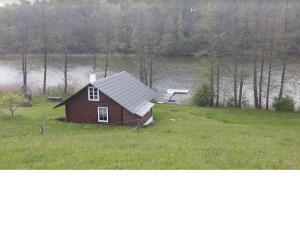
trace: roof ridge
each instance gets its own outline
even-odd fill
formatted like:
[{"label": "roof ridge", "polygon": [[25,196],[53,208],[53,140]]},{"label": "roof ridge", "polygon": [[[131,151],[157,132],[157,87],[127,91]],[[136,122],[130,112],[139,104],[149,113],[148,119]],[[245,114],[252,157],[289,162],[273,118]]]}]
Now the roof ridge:
[{"label": "roof ridge", "polygon": [[98,82],[102,81],[115,76],[120,75],[124,73],[128,73],[129,74],[128,72],[124,71],[118,73],[105,77],[106,78],[102,78],[98,80],[97,80],[91,84],[93,85]]}]

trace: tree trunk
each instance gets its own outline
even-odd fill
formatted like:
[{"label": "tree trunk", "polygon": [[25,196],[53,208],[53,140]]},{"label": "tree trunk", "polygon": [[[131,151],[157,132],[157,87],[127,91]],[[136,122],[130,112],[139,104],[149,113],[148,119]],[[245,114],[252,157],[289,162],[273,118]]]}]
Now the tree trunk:
[{"label": "tree trunk", "polygon": [[142,65],[141,59],[139,59],[139,66],[140,80],[143,84],[144,82],[144,77]]},{"label": "tree trunk", "polygon": [[48,43],[47,28],[46,24],[45,13],[44,3],[43,1],[41,6],[42,16],[43,34],[43,43],[44,61],[44,70],[43,87],[43,95],[47,94],[46,93],[47,75],[48,51]]},{"label": "tree trunk", "polygon": [[248,45],[244,44],[243,51],[242,61],[241,70],[241,77],[239,87],[239,91],[238,106],[236,107],[241,108],[242,106],[242,99],[243,89],[245,77],[245,67],[247,60],[247,46]]},{"label": "tree trunk", "polygon": [[46,93],[46,89],[47,77],[47,67],[48,55],[46,51],[44,54],[44,73],[43,88],[43,95],[47,94]]},{"label": "tree trunk", "polygon": [[211,64],[210,71],[210,84],[212,95],[211,102],[211,106],[215,105],[214,104],[214,63],[211,57],[210,66]]},{"label": "tree trunk", "polygon": [[[234,100],[235,107],[238,107],[238,96],[237,92],[238,82],[238,43],[235,44],[234,47],[234,82],[233,86]],[[235,0],[235,12],[234,29],[234,34],[235,38],[234,41],[237,42],[238,39],[238,0]]]},{"label": "tree trunk", "polygon": [[254,57],[253,76],[253,88],[254,100],[255,108],[259,108],[258,90],[257,81],[257,69],[258,51],[258,33],[259,27],[260,11],[262,0],[259,0],[259,3],[257,3],[256,15],[255,34],[255,38]]},{"label": "tree trunk", "polygon": [[265,17],[265,27],[264,34],[263,45],[261,61],[261,71],[260,75],[259,90],[259,109],[263,108],[262,107],[262,90],[264,79],[264,74],[265,56],[266,47],[265,43],[267,39],[268,29],[268,19],[269,18]]},{"label": "tree trunk", "polygon": [[254,68],[254,75],[253,84],[254,100],[255,106],[256,108],[260,107],[258,105],[258,98],[257,83],[257,56],[255,53]]},{"label": "tree trunk", "polygon": [[142,10],[140,10],[138,17],[138,52],[139,66],[140,78],[141,82],[142,82],[147,85],[147,76],[146,61],[145,42],[145,28],[144,11]]},{"label": "tree trunk", "polygon": [[25,75],[24,76],[25,72],[25,53],[23,50],[21,57],[22,55],[22,67],[23,81],[23,85],[25,88],[26,84]]},{"label": "tree trunk", "polygon": [[271,55],[271,59],[269,64],[268,77],[267,87],[266,96],[266,110],[270,109],[269,108],[269,102],[270,86],[271,82],[272,68],[272,53]]},{"label": "tree trunk", "polygon": [[108,69],[109,59],[109,54],[107,51],[105,61],[105,67],[104,78],[108,77],[107,76]]},{"label": "tree trunk", "polygon": [[150,61],[150,65],[149,80],[149,87],[152,88],[153,78],[153,58],[151,58]]},{"label": "tree trunk", "polygon": [[280,100],[282,98],[284,86],[285,81],[286,69],[286,60],[284,60],[283,63],[283,67],[281,79],[280,89],[278,99]]},{"label": "tree trunk", "polygon": [[217,68],[217,76],[216,87],[217,91],[215,92],[217,92],[216,99],[216,104],[217,108],[219,105],[219,101],[220,87],[220,64],[218,61]]},{"label": "tree trunk", "polygon": [[67,95],[68,91],[68,79],[67,81],[68,77],[67,79],[68,73],[68,53],[69,52],[65,51],[64,60],[64,95]]},{"label": "tree trunk", "polygon": [[243,88],[245,77],[245,71],[246,55],[246,50],[244,50],[245,54],[244,52],[242,67],[241,76],[239,88],[239,91],[238,106],[236,107],[241,108],[242,104],[242,100]]},{"label": "tree trunk", "polygon": [[234,69],[234,101],[235,107],[238,107],[238,103],[237,88],[237,81],[238,73],[237,75],[238,71],[238,64],[237,60],[235,60]]},{"label": "tree trunk", "polygon": [[93,71],[96,72],[97,64],[97,54],[98,53],[94,52],[93,59],[94,63],[93,61]]},{"label": "tree trunk", "polygon": [[265,55],[265,50],[263,50],[261,64],[261,72],[260,76],[259,89],[259,109],[263,108],[262,107],[262,86],[264,78],[264,71]]},{"label": "tree trunk", "polygon": [[272,73],[273,63],[274,45],[274,40],[276,25],[276,15],[274,9],[275,11],[274,5],[274,1],[273,3],[273,15],[272,26],[272,30],[270,42],[270,56],[268,72],[267,90],[266,93],[266,110],[269,110],[269,101],[270,91],[271,81]]},{"label": "tree trunk", "polygon": [[287,45],[287,36],[288,26],[287,20],[288,22],[288,16],[289,0],[286,0],[285,14],[284,23],[284,38],[283,36],[284,41],[283,58],[282,60],[283,66],[281,80],[280,89],[278,99],[280,100],[282,97],[284,88],[285,80],[287,65]]},{"label": "tree trunk", "polygon": [[[147,69],[145,69],[144,76],[145,85],[148,86],[148,74]],[[143,66],[146,67],[146,65]]]},{"label": "tree trunk", "polygon": [[238,104],[238,108],[241,108],[242,104],[242,95],[243,91],[244,79],[244,72],[242,72],[241,77],[239,89],[239,93]]},{"label": "tree trunk", "polygon": [[23,51],[22,55],[22,59],[23,75],[23,88],[24,86],[23,90],[25,94],[27,91],[27,55],[26,51]]}]

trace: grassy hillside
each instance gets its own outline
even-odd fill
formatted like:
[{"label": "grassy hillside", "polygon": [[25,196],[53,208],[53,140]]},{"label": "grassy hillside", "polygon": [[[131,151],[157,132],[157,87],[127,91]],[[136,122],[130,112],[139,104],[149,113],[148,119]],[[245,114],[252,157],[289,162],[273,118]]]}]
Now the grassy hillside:
[{"label": "grassy hillside", "polygon": [[[108,127],[104,126],[71,124],[60,122],[54,119],[64,116],[64,108],[53,110],[53,104],[40,97],[34,99],[32,108],[23,108],[16,112],[16,116],[12,119],[7,111],[1,110],[0,115],[0,169],[7,169],[300,169],[300,114],[280,113],[251,110],[246,110],[203,108],[175,105],[156,105],[154,110],[155,124],[138,132],[134,128],[124,127]],[[44,119],[46,128],[45,135],[39,135],[39,123]]]}]

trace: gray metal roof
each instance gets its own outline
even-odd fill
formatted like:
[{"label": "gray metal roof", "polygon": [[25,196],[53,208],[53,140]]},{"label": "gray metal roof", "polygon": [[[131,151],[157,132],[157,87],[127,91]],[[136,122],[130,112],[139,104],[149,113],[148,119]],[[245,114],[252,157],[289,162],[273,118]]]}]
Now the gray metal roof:
[{"label": "gray metal roof", "polygon": [[140,113],[145,111],[140,107],[146,107],[150,109],[151,108],[148,102],[152,100],[156,97],[156,93],[151,89],[146,86],[140,81],[124,70],[123,72],[98,80],[91,84],[122,106],[132,113],[142,116],[146,114]]}]

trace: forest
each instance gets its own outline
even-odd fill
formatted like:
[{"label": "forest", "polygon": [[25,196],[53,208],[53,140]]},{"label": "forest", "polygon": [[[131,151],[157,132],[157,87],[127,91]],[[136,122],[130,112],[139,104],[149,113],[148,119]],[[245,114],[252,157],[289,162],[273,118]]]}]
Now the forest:
[{"label": "forest", "polygon": [[[153,64],[158,56],[191,56],[207,57],[209,74],[207,81],[212,94],[211,105],[219,106],[220,86],[220,70],[227,69],[231,76],[232,97],[231,102],[234,107],[242,107],[245,79],[252,79],[253,100],[254,106],[258,109],[262,108],[269,109],[270,105],[270,89],[273,85],[273,67],[275,62],[279,62],[281,67],[281,77],[277,95],[279,100],[285,96],[285,88],[288,70],[289,60],[298,58],[300,54],[300,2],[296,0],[173,0],[166,1],[150,0],[55,0],[44,1],[40,0],[30,1],[22,0],[18,2],[0,7],[0,54],[19,54],[22,61],[23,79],[23,85],[25,89],[28,85],[27,76],[27,54],[43,54],[44,77],[43,82],[43,94],[47,92],[47,73],[48,55],[53,53],[62,55],[64,59],[64,93],[68,94],[68,75],[69,55],[76,53],[89,54],[93,56],[93,69],[97,70],[97,57],[99,53],[105,54],[105,75],[106,77],[110,57],[116,53],[131,54],[136,56],[141,81],[152,88],[153,81]],[[230,60],[231,67],[224,63],[224,59]],[[251,71],[246,67],[251,64]]]}]

